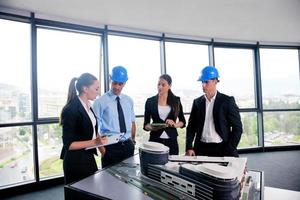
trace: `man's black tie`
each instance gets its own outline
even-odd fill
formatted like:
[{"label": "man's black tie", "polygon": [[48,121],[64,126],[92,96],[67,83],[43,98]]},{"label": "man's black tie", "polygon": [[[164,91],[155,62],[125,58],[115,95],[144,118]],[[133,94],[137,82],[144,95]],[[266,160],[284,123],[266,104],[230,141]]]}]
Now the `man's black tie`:
[{"label": "man's black tie", "polygon": [[118,95],[116,98],[117,102],[117,107],[119,120],[120,132],[122,133],[126,133],[126,127],[125,123],[124,114],[120,103],[120,99]]}]

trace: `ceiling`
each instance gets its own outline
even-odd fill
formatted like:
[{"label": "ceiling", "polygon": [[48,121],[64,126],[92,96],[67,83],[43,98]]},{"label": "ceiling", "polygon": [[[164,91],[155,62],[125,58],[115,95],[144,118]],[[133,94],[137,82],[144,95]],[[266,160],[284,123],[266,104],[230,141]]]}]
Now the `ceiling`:
[{"label": "ceiling", "polygon": [[33,12],[38,16],[47,16],[46,18],[63,21],[68,20],[78,23],[96,26],[100,24],[134,29],[189,36],[205,38],[214,38],[217,40],[232,40],[284,43],[300,44],[300,0],[47,0],[0,0],[0,10],[11,9]]}]

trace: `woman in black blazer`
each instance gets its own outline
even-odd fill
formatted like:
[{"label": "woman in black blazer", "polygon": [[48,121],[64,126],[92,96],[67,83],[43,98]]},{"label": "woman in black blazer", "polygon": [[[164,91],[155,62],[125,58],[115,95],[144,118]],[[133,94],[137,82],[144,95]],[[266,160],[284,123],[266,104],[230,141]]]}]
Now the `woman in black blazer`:
[{"label": "woman in black blazer", "polygon": [[[62,111],[61,118],[63,146],[60,158],[63,159],[63,167],[65,180],[65,184],[68,184],[86,177],[93,174],[98,168],[93,155],[97,153],[96,149],[85,150],[85,148],[100,144],[105,143],[105,139],[101,138],[98,133],[97,121],[90,104],[89,100],[93,100],[98,96],[99,82],[96,77],[88,73],[84,73],[78,78],[73,78],[70,83],[67,102]],[[79,95],[75,94],[77,89]]]},{"label": "woman in black blazer", "polygon": [[[172,79],[168,74],[164,74],[159,77],[158,88],[158,94],[152,97],[148,98],[145,104],[144,123],[144,130],[151,131],[149,141],[158,142],[164,144],[170,148],[169,155],[178,155],[179,151],[177,139],[178,134],[176,128],[181,128],[185,127],[186,122],[184,116],[181,103],[180,98],[174,95],[171,90]],[[166,125],[158,127],[154,125],[157,123],[163,123]],[[151,119],[154,124],[150,124]]]}]

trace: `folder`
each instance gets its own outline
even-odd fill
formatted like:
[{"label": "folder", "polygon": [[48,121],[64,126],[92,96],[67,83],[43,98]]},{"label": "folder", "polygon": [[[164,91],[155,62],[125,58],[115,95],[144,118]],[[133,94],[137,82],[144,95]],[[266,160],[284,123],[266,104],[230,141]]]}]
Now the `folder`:
[{"label": "folder", "polygon": [[87,150],[103,146],[105,146],[118,143],[120,140],[125,134],[126,133],[104,133],[106,134],[102,134],[101,137],[106,136],[107,136],[107,143],[103,144],[100,144],[85,148],[85,150]]}]

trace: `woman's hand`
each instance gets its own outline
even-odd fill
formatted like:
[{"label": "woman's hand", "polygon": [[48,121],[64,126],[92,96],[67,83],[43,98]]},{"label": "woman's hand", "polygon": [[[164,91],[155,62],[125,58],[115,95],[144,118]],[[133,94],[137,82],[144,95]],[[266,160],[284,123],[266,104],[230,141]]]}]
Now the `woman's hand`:
[{"label": "woman's hand", "polygon": [[94,138],[95,145],[99,145],[106,144],[108,140],[107,137],[108,136],[100,136],[99,133],[95,139]]},{"label": "woman's hand", "polygon": [[98,136],[94,139],[83,141],[75,141],[70,144],[69,149],[70,150],[75,150],[84,149],[89,147],[93,147],[98,145],[102,145],[107,143],[107,138],[105,135],[104,137],[99,135],[99,134],[96,135]]},{"label": "woman's hand", "polygon": [[176,128],[176,124],[173,120],[169,119],[168,120],[167,118],[166,123],[168,127],[172,127]]},{"label": "woman's hand", "polygon": [[145,127],[147,130],[152,131],[156,131],[160,129],[161,128],[153,127],[149,122]]},{"label": "woman's hand", "polygon": [[149,131],[158,131],[160,129],[166,128],[167,126],[168,125],[164,126],[154,126],[149,123],[146,125],[145,124],[145,129]]},{"label": "woman's hand", "polygon": [[166,123],[168,127],[178,128],[182,128],[184,126],[183,122],[179,121],[177,123],[174,121],[170,119],[168,119],[167,118]]},{"label": "woman's hand", "polygon": [[151,127],[150,123],[149,123],[145,125],[145,129],[149,131],[152,131],[152,127]]}]

